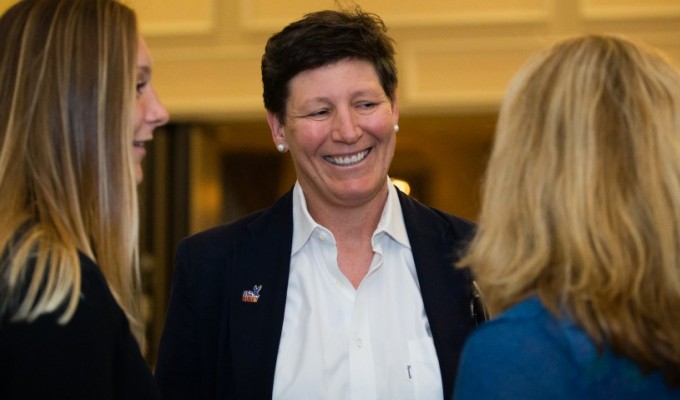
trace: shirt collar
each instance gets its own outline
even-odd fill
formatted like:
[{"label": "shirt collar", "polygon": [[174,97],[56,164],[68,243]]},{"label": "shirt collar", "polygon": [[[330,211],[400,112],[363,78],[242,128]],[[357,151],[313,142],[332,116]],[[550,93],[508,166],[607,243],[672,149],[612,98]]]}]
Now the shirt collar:
[{"label": "shirt collar", "polygon": [[[397,190],[388,177],[387,179],[388,195],[377,227],[373,235],[373,237],[383,232],[402,245],[410,249],[411,247],[406,230],[401,207],[398,196]],[[293,236],[291,254],[298,252],[305,244],[316,228],[328,230],[317,223],[311,216],[308,211],[304,194],[298,181],[296,182],[293,191]]]},{"label": "shirt collar", "polygon": [[385,206],[376,230],[373,236],[375,236],[383,231],[400,244],[410,249],[411,248],[407,232],[405,226],[403,215],[396,187],[393,185],[388,177],[387,187],[388,185],[388,194]]},{"label": "shirt collar", "polygon": [[317,227],[321,227],[311,216],[308,211],[304,194],[298,181],[296,181],[293,191],[293,234],[291,254],[294,254],[300,250],[308,240],[312,233]]}]

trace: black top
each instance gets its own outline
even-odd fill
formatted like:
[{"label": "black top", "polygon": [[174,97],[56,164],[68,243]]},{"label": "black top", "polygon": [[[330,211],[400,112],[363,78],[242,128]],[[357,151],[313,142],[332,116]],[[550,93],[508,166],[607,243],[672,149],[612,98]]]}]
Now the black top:
[{"label": "black top", "polygon": [[99,268],[89,259],[81,255],[82,286],[80,300],[75,313],[67,324],[61,326],[57,321],[62,312],[45,314],[32,322],[9,323],[6,318],[0,325],[0,399],[41,399],[45,398],[62,399],[157,399],[160,395],[150,372],[130,331],[126,316],[115,300]]}]

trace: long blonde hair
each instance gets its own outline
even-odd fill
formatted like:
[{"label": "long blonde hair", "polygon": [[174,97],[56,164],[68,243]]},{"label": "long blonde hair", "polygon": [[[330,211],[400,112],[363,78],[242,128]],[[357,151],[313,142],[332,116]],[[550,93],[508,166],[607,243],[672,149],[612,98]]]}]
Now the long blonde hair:
[{"label": "long blonde hair", "polygon": [[659,53],[625,39],[609,36],[588,36],[562,41],[527,64],[513,81],[501,108],[493,150],[485,179],[479,230],[461,264],[472,267],[493,315],[535,293],[554,314],[567,311],[599,345],[610,345],[615,352],[636,361],[645,371],[661,369],[670,385],[680,386],[680,198],[680,75]]},{"label": "long blonde hair", "polygon": [[134,108],[137,37],[136,17],[129,8],[113,0],[22,0],[12,7],[0,18],[0,94],[0,244],[0,317],[28,321],[67,305],[59,320],[60,324],[68,322],[77,308],[81,283],[78,251],[94,260],[100,268],[118,302],[126,313],[140,345],[144,345],[143,326],[138,305],[139,279],[137,256],[138,211],[131,150],[133,135],[132,119]]}]

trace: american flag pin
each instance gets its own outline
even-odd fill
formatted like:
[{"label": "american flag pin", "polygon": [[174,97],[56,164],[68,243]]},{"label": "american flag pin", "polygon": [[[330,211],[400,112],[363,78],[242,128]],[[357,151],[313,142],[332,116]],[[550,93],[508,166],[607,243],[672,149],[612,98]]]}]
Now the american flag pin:
[{"label": "american flag pin", "polygon": [[254,285],[253,289],[251,290],[244,290],[242,294],[242,302],[253,303],[257,303],[259,299],[260,295],[260,292],[262,288],[262,285]]}]

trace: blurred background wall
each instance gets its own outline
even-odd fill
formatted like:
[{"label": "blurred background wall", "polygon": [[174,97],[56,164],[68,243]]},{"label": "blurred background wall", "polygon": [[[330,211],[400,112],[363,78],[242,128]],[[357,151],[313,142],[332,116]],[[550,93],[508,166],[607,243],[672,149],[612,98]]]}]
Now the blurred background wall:
[{"label": "blurred background wall", "polygon": [[[287,155],[277,154],[272,143],[261,98],[260,60],[267,38],[307,12],[353,5],[347,1],[308,0],[122,0],[137,11],[141,30],[155,59],[153,83],[171,115],[171,124],[157,132],[145,164],[145,181],[140,189],[142,205],[142,262],[147,295],[145,301],[149,320],[150,364],[154,363],[156,346],[162,326],[172,274],[174,253],[178,241],[184,236],[233,219],[266,206],[292,186],[295,174]],[[479,207],[480,182],[492,139],[497,110],[509,79],[531,54],[562,38],[582,33],[617,33],[641,40],[665,51],[680,67],[680,0],[356,0],[363,9],[381,15],[396,43],[399,83],[400,128],[397,149],[390,176],[408,181],[414,197],[432,206],[474,220]],[[14,0],[0,0],[0,10],[4,10]]]}]

